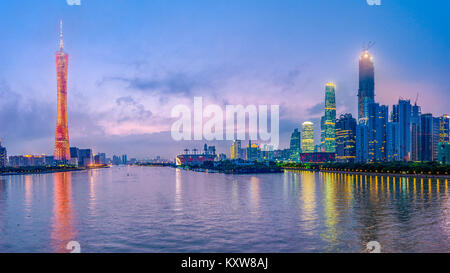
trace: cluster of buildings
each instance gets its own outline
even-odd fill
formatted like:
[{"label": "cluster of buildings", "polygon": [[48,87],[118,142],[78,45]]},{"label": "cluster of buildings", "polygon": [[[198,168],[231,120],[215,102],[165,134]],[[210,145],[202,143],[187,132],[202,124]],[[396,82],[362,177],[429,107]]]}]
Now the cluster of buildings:
[{"label": "cluster of buildings", "polygon": [[295,129],[291,137],[289,149],[282,150],[260,149],[258,145],[249,143],[248,148],[241,148],[241,140],[234,141],[230,151],[231,159],[260,160],[271,160],[315,163],[336,161],[341,162],[354,162],[365,163],[403,161],[429,162],[434,161],[444,163],[450,163],[449,115],[435,117],[429,113],[422,113],[421,107],[417,105],[417,101],[412,105],[410,100],[400,98],[397,104],[393,105],[391,111],[387,105],[381,105],[375,101],[375,78],[373,58],[367,49],[360,56],[359,67],[358,114],[357,119],[349,113],[342,114],[336,118],[336,101],[335,96],[336,86],[332,83],[327,83],[325,87],[325,93],[324,114],[321,119],[320,126],[320,143],[315,146],[314,135],[314,124],[309,121],[303,122],[301,130]]},{"label": "cluster of buildings", "polygon": [[178,155],[176,158],[176,165],[200,165],[204,163],[205,162],[211,161],[212,162],[217,161],[221,161],[226,160],[226,155],[224,154],[216,154],[216,150],[215,146],[209,146],[205,144],[202,152],[197,149],[193,149],[191,152],[189,149],[185,149],[183,154]]}]

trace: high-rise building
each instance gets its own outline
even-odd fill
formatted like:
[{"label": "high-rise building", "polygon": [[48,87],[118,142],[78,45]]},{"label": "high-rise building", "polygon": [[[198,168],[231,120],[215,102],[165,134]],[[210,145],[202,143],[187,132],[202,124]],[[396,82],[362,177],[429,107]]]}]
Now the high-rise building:
[{"label": "high-rise building", "polygon": [[104,153],[100,153],[94,156],[94,160],[95,164],[106,164],[106,154]]},{"label": "high-rise building", "polygon": [[336,134],[335,130],[336,114],[335,85],[332,83],[326,83],[325,100],[325,114],[323,120],[322,128],[324,141],[322,149],[324,152],[331,153],[336,153]]},{"label": "high-rise building", "polygon": [[387,130],[386,155],[386,161],[392,162],[393,161],[400,161],[399,152],[400,152],[399,125],[397,122],[388,122],[387,126]]},{"label": "high-rise building", "polygon": [[124,154],[122,156],[122,164],[126,165],[127,163],[128,165],[128,161],[127,156],[128,155]]},{"label": "high-rise building", "polygon": [[416,105],[412,106],[411,127],[411,160],[414,161],[420,161],[420,124],[421,108],[416,103],[414,104]]},{"label": "high-rise building", "polygon": [[325,150],[325,115],[321,117],[320,124],[320,145],[316,145],[315,150],[317,152],[321,152]]},{"label": "high-rise building", "polygon": [[368,105],[374,102],[375,92],[374,69],[373,58],[367,50],[366,50],[361,53],[359,64],[359,78],[358,101],[358,119],[368,118]]},{"label": "high-rise building", "polygon": [[440,142],[438,146],[438,159],[440,163],[445,164],[450,164],[450,142]]},{"label": "high-rise building", "polygon": [[344,114],[339,117],[336,121],[335,127],[336,129],[336,160],[339,162],[349,162],[353,163],[356,158],[356,129],[357,123],[355,118],[353,118],[351,114]]},{"label": "high-rise building", "polygon": [[232,145],[230,151],[230,158],[231,160],[236,159],[242,158],[241,155],[241,140],[235,140]]},{"label": "high-rise building", "polygon": [[80,150],[76,147],[70,147],[70,154],[71,158],[70,160],[70,164],[72,164],[76,166],[78,166],[80,162],[79,163],[80,155]]},{"label": "high-rise building", "polygon": [[377,103],[370,103],[368,107],[368,113],[369,115],[367,124],[368,128],[368,162],[375,162],[386,161],[387,124],[388,120],[388,107]]},{"label": "high-rise building", "polygon": [[292,134],[291,136],[290,145],[290,160],[295,162],[299,162],[300,161],[301,145],[301,134],[297,128],[296,128]]},{"label": "high-rise building", "polygon": [[302,124],[302,135],[301,139],[302,147],[302,153],[313,153],[314,151],[314,124],[311,122],[307,121]]},{"label": "high-rise building", "polygon": [[441,143],[448,142],[450,141],[449,136],[449,130],[450,132],[449,123],[449,115],[443,115],[443,116],[439,118],[440,122],[440,131],[439,133],[440,137],[440,141]]},{"label": "high-rise building", "polygon": [[8,163],[7,156],[7,149],[1,145],[1,138],[0,140],[0,168],[3,168],[7,166],[7,161]]},{"label": "high-rise building", "polygon": [[68,63],[68,55],[64,51],[62,28],[62,20],[60,26],[60,50],[56,54],[57,82],[57,121],[56,128],[55,145],[54,154],[55,160],[70,161],[69,136],[68,130],[67,109],[67,85]]},{"label": "high-rise building", "polygon": [[404,161],[411,161],[411,147],[412,149],[411,140],[411,128],[412,108],[410,100],[404,100],[400,99],[398,105],[393,105],[393,122],[397,122],[399,125],[400,154],[399,155],[400,159]]},{"label": "high-rise building", "polygon": [[369,152],[369,142],[368,144],[369,136],[369,128],[367,124],[367,120],[363,119],[360,119],[358,124],[356,128],[356,162],[363,163],[364,163],[368,162]]},{"label": "high-rise building", "polygon": [[432,114],[422,114],[421,117],[420,143],[420,149],[421,161],[437,161],[438,159],[439,140],[440,122],[439,118],[433,117]]},{"label": "high-rise building", "polygon": [[258,161],[260,158],[261,150],[258,144],[252,144],[250,139],[247,149],[247,160],[250,161]]}]

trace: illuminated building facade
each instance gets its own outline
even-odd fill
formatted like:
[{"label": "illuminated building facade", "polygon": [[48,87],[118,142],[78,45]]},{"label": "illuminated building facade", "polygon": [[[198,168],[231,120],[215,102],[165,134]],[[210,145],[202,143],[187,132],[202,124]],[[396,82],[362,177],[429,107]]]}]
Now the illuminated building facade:
[{"label": "illuminated building facade", "polygon": [[388,122],[387,127],[387,135],[386,156],[386,160],[390,162],[395,161],[400,161],[399,152],[400,154],[399,124],[395,122]]},{"label": "illuminated building facade", "polygon": [[449,136],[449,130],[450,132],[449,123],[449,115],[442,115],[444,116],[440,117],[440,133],[439,131],[440,141],[441,143],[448,142],[450,141]]},{"label": "illuminated building facade", "polygon": [[7,152],[6,148],[1,145],[1,138],[0,140],[0,168],[3,168],[7,166]]},{"label": "illuminated building facade", "polygon": [[305,153],[313,153],[314,151],[314,124],[311,122],[307,121],[302,124],[302,137],[301,141],[302,145],[302,152]]},{"label": "illuminated building facade", "polygon": [[421,161],[427,162],[428,161],[438,161],[439,136],[440,122],[439,118],[434,117],[429,113],[427,114],[422,114],[421,117],[420,143],[420,149]]},{"label": "illuminated building facade", "polygon": [[301,145],[301,134],[298,129],[295,129],[291,136],[290,145],[290,160],[295,162],[299,162],[300,161]]},{"label": "illuminated building facade", "polygon": [[398,105],[393,105],[393,117],[392,121],[399,123],[399,137],[400,149],[399,154],[400,160],[407,161],[411,161],[411,152],[412,148],[411,141],[411,126],[412,110],[412,106],[409,100],[404,100],[400,99]]},{"label": "illuminated building facade", "polygon": [[341,162],[349,162],[354,163],[356,156],[356,129],[357,123],[355,118],[353,118],[351,114],[344,114],[339,117],[336,121],[336,126],[335,124],[336,132],[336,161]]},{"label": "illuminated building facade", "polygon": [[416,105],[412,106],[411,127],[411,160],[414,161],[420,161],[420,135],[421,107],[416,104],[418,103],[414,103]]},{"label": "illuminated building facade", "polygon": [[374,69],[373,58],[367,50],[361,53],[359,64],[359,78],[358,101],[358,119],[368,118],[369,114],[368,113],[368,108],[369,104],[374,102],[374,91],[375,87],[374,74]]},{"label": "illuminated building facade", "polygon": [[54,154],[55,160],[70,162],[69,132],[68,134],[67,107],[67,85],[68,63],[68,55],[64,51],[62,29],[62,20],[59,28],[61,28],[60,37],[60,50],[56,54],[57,83],[57,121],[56,128],[55,145],[55,149]]},{"label": "illuminated building facade", "polygon": [[242,158],[241,145],[241,140],[235,140],[232,145],[230,151],[230,159],[237,159]]},{"label": "illuminated building facade", "polygon": [[336,153],[336,134],[335,130],[336,114],[335,86],[333,83],[332,83],[326,83],[325,102],[325,113],[322,126],[323,135],[324,141],[323,145],[322,150],[327,153]]},{"label": "illuminated building facade", "polygon": [[382,105],[377,104],[379,103],[371,103],[368,107],[369,116],[367,126],[368,124],[368,162],[375,162],[386,161],[386,151],[387,133],[388,111],[388,106]]}]

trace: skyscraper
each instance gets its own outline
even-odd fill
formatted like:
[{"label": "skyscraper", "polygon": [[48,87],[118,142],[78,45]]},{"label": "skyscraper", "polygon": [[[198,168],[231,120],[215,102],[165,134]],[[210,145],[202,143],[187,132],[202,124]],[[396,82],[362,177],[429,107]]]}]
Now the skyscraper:
[{"label": "skyscraper", "polygon": [[356,119],[353,118],[351,114],[346,114],[340,116],[336,121],[336,160],[340,162],[349,162],[354,163],[356,156],[356,128],[357,124]]},{"label": "skyscraper", "polygon": [[60,23],[60,50],[56,54],[57,83],[57,118],[54,154],[55,160],[70,161],[69,135],[68,131],[67,110],[67,85],[68,63],[68,55],[64,51],[62,28],[62,20]]},{"label": "skyscraper", "polygon": [[368,162],[376,162],[385,161],[386,159],[387,126],[388,118],[388,107],[377,103],[370,103],[368,107],[368,112],[369,116],[367,124],[368,128]]},{"label": "skyscraper", "polygon": [[420,155],[420,134],[421,108],[416,103],[414,104],[416,105],[412,106],[411,127],[411,160],[414,161],[420,161],[421,156]]},{"label": "skyscraper", "polygon": [[421,151],[420,150],[421,157],[421,161],[438,161],[438,150],[440,122],[439,118],[433,117],[432,114],[422,114],[421,117],[420,145]]},{"label": "skyscraper", "polygon": [[447,115],[443,115],[443,116],[439,118],[440,122],[440,131],[439,133],[440,137],[440,141],[441,143],[448,142],[450,141],[449,136],[449,130],[450,132],[449,123],[449,116]]},{"label": "skyscraper", "polygon": [[301,145],[301,135],[298,129],[296,128],[292,134],[291,136],[290,145],[290,159],[295,162],[299,162],[300,161]]},{"label": "skyscraper", "polygon": [[322,126],[323,126],[322,130],[324,135],[324,141],[322,149],[324,152],[331,153],[336,153],[336,134],[335,130],[336,114],[335,88],[335,86],[333,83],[326,83],[325,100],[325,113]]},{"label": "skyscraper", "polygon": [[237,159],[242,158],[241,153],[241,140],[235,140],[232,145],[230,151],[230,159]]},{"label": "skyscraper", "polygon": [[7,152],[6,148],[1,145],[1,138],[0,140],[0,168],[6,167],[7,165]]},{"label": "skyscraper", "polygon": [[359,64],[359,79],[358,102],[358,119],[368,118],[368,105],[374,102],[374,96],[375,98],[374,91],[375,87],[374,76],[374,69],[373,58],[367,50],[366,50],[361,53]]},{"label": "skyscraper", "polygon": [[400,149],[399,138],[399,124],[396,122],[388,122],[387,125],[387,130],[386,157],[386,161],[392,162],[393,161],[400,161],[399,153]]},{"label": "skyscraper", "polygon": [[311,122],[307,121],[302,124],[302,137],[301,141],[302,145],[302,152],[305,153],[313,153],[314,151],[314,124]]},{"label": "skyscraper", "polygon": [[367,123],[367,120],[363,119],[360,119],[358,124],[356,128],[356,161],[362,163],[366,163],[368,160],[369,146],[368,142],[369,136],[368,138],[369,131]]},{"label": "skyscraper", "polygon": [[411,128],[412,108],[410,100],[404,100],[400,99],[398,105],[393,105],[393,122],[397,122],[399,125],[399,134],[400,152],[399,156],[401,160],[406,161],[411,160]]}]

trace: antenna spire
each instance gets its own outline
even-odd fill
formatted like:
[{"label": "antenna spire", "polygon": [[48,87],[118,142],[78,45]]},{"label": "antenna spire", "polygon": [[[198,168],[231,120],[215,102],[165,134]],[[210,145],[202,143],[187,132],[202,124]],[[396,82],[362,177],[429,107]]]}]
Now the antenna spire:
[{"label": "antenna spire", "polygon": [[60,20],[60,49],[62,52],[64,48],[63,37],[63,22],[64,21]]}]

